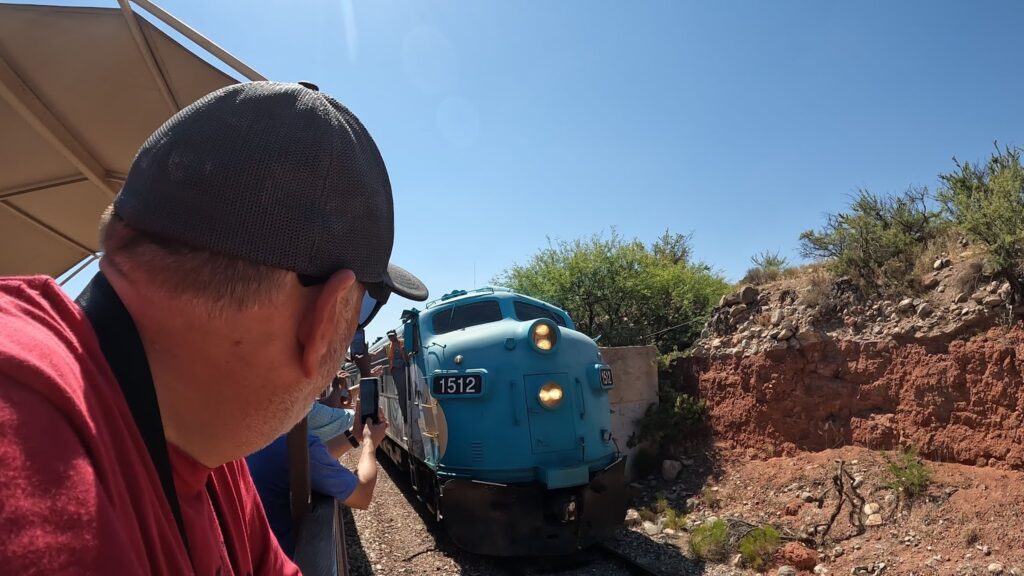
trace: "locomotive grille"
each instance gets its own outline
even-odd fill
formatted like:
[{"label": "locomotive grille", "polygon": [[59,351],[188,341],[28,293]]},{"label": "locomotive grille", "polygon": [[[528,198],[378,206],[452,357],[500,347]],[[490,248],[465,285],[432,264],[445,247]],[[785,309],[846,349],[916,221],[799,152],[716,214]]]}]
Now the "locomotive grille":
[{"label": "locomotive grille", "polygon": [[471,454],[471,458],[473,462],[483,462],[484,458],[484,449],[482,441],[474,441],[470,443]]}]

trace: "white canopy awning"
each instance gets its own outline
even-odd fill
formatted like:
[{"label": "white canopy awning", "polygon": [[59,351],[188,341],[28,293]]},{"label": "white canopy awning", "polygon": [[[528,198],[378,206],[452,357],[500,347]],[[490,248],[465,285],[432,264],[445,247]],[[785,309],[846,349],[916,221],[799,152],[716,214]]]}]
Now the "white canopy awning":
[{"label": "white canopy awning", "polygon": [[[97,251],[97,217],[114,198],[141,143],[170,116],[199,97],[237,81],[196,55],[133,11],[127,0],[119,0],[121,9],[0,4],[0,275],[48,274],[56,277]],[[134,3],[194,42],[246,78],[256,80],[263,77],[150,2],[140,0]]]}]

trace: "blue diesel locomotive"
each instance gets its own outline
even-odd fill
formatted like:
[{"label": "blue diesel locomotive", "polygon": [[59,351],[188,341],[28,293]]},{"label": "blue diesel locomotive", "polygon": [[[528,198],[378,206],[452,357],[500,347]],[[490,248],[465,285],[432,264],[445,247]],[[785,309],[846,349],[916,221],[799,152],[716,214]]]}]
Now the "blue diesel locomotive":
[{"label": "blue diesel locomotive", "polygon": [[567,313],[542,301],[497,287],[468,291],[456,291],[426,305],[424,311],[410,310],[403,313],[400,346],[388,346],[385,338],[369,350],[384,366],[380,397],[391,426],[382,448],[409,475],[417,494],[437,516],[457,545],[472,552],[497,556],[565,554],[590,546],[622,525],[626,509],[625,463],[612,436],[608,394],[614,379],[594,341],[577,331]]}]

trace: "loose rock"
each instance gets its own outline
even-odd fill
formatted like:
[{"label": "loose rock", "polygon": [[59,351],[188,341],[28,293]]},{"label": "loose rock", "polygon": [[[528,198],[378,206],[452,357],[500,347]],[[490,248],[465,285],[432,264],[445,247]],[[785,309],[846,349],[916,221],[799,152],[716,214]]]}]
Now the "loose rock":
[{"label": "loose rock", "polygon": [[879,526],[883,524],[883,520],[881,514],[876,513],[874,514],[870,514],[865,522],[865,526]]},{"label": "loose rock", "polygon": [[785,565],[779,567],[777,571],[777,576],[797,576],[797,571],[794,567]]},{"label": "loose rock", "polygon": [[755,286],[747,285],[742,287],[739,293],[739,299],[742,304],[751,304],[759,297],[759,291]]},{"label": "loose rock", "polygon": [[638,511],[632,508],[627,510],[625,518],[625,525],[628,527],[639,526],[642,520],[640,515]]},{"label": "loose rock", "polygon": [[1000,563],[994,563],[990,563],[987,567],[987,571],[991,574],[1002,574],[1004,570],[1004,566]]},{"label": "loose rock", "polygon": [[674,460],[664,460],[662,463],[662,476],[665,481],[674,481],[681,471],[683,467],[681,462]]},{"label": "loose rock", "polygon": [[808,570],[812,569],[817,564],[818,558],[817,553],[798,542],[789,542],[779,549],[776,556],[778,562],[794,566],[799,569]]},{"label": "loose rock", "polygon": [[662,529],[659,525],[649,521],[644,521],[642,525],[643,531],[650,536],[654,536],[661,533]]}]

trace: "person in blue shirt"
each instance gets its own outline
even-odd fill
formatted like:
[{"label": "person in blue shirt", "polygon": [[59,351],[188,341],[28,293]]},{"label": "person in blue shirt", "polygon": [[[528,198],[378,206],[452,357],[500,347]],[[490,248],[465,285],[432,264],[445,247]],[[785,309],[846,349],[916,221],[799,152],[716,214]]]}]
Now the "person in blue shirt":
[{"label": "person in blue shirt", "polygon": [[[375,450],[384,437],[388,424],[381,410],[379,414],[379,424],[355,422],[352,441],[342,434],[323,443],[316,435],[308,434],[311,490],[336,498],[351,508],[366,509],[371,502],[377,474]],[[251,477],[263,504],[270,526],[282,548],[289,557],[293,557],[296,543],[290,505],[290,483],[287,440],[286,434],[277,438],[268,446],[246,458]],[[343,466],[337,459],[354,445],[362,449],[355,474]],[[354,440],[361,437],[361,442]]]}]

